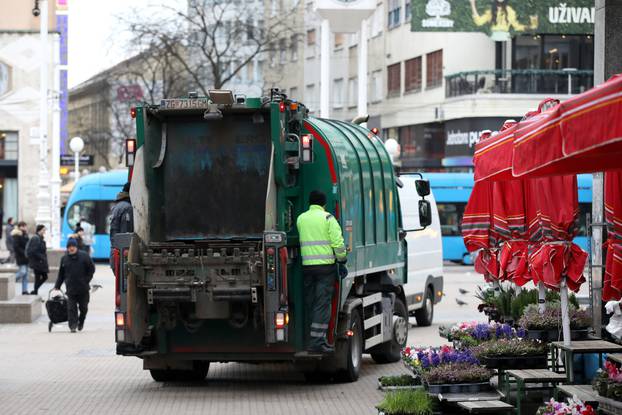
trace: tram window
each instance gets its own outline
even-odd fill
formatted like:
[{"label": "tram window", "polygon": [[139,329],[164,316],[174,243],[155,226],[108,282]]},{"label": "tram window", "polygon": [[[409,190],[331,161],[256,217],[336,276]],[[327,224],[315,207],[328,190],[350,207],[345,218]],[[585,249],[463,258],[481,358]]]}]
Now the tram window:
[{"label": "tram window", "polygon": [[67,222],[71,229],[74,229],[77,223],[82,219],[84,219],[90,223],[95,225],[95,234],[108,234],[109,232],[110,215],[112,206],[114,202],[110,201],[101,200],[99,201],[80,201],[72,205],[69,209],[67,216]]},{"label": "tram window", "polygon": [[437,205],[441,227],[442,236],[461,236],[461,223],[465,205],[464,203],[437,203]]}]

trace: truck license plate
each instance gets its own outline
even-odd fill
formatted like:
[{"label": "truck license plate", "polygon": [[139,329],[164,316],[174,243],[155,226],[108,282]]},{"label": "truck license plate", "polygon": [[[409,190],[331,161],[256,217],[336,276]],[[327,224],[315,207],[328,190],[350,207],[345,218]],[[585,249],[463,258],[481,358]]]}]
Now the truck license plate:
[{"label": "truck license plate", "polygon": [[161,100],[160,108],[170,110],[199,109],[207,109],[209,105],[209,100],[206,98],[192,98],[188,99],[165,99]]}]

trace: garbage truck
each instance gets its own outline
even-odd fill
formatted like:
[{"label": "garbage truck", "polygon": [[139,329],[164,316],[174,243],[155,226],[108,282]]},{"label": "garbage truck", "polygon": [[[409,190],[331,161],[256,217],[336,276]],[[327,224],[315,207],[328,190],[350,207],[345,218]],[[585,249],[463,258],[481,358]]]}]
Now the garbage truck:
[{"label": "garbage truck", "polygon": [[[165,99],[156,105],[144,104],[130,110],[136,124],[136,138],[126,142],[134,225],[134,232],[114,236],[111,262],[115,276],[115,333],[117,354],[139,357],[155,381],[198,380],[206,378],[210,362],[294,362],[309,379],[357,380],[364,352],[380,363],[398,361],[408,335],[410,313],[427,325],[432,322],[423,315],[442,297],[442,266],[427,274],[417,288],[407,289],[409,260],[407,234],[424,230],[439,216],[432,209],[429,185],[425,180],[411,180],[412,205],[418,219],[411,230],[403,226],[398,186],[403,186],[380,138],[359,124],[311,117],[307,108],[275,89],[268,97],[254,98],[234,95],[231,91],[213,90],[206,98],[190,92],[185,98]],[[327,195],[326,209],[340,222],[347,250],[348,277],[336,279],[327,339],[335,352],[324,354],[306,352],[303,275],[296,218],[308,208],[308,194],[319,189]],[[440,231],[435,234],[440,247]]]}]

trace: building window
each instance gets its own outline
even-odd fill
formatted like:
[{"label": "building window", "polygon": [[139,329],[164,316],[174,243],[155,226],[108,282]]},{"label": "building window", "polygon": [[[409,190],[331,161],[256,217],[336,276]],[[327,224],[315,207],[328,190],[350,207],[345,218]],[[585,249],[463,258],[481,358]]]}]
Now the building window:
[{"label": "building window", "polygon": [[293,87],[290,89],[290,93],[289,98],[298,101],[299,99],[298,93],[298,89],[297,87]]},{"label": "building window", "polygon": [[4,132],[0,131],[0,160],[18,160],[18,134],[14,132]]},{"label": "building window", "polygon": [[287,59],[287,52],[286,39],[283,38],[279,40],[279,63],[282,65],[286,63]]},{"label": "building window", "polygon": [[387,95],[392,96],[399,95],[401,91],[401,63],[397,63],[387,67]]},{"label": "building window", "polygon": [[343,79],[335,79],[333,82],[333,108],[338,109],[343,107],[344,95],[344,83]]},{"label": "building window", "polygon": [[442,49],[434,52],[428,53],[426,56],[426,77],[427,75],[426,84],[426,88],[430,89],[433,88],[439,87],[442,85],[443,73],[443,60]]},{"label": "building window", "polygon": [[273,41],[269,46],[269,64],[271,68],[275,67],[276,65],[276,59],[277,55],[276,46]]},{"label": "building window", "polygon": [[319,101],[316,96],[316,89],[314,84],[310,84],[305,86],[305,94],[304,96],[305,104],[309,110],[312,112],[316,111],[319,105]]},{"label": "building window", "polygon": [[298,60],[298,34],[297,36],[296,34],[291,36],[291,42],[290,46],[291,54],[291,61],[293,62]]},{"label": "building window", "polygon": [[411,1],[410,0],[406,0],[405,7],[405,22],[406,24],[410,24],[411,23],[412,13]]},{"label": "building window", "polygon": [[405,61],[405,92],[416,92],[421,90],[422,78],[421,80],[422,70],[422,60],[421,56]]},{"label": "building window", "polygon": [[357,106],[358,96],[358,83],[357,78],[350,78],[348,81],[348,105],[349,107],[353,107]]},{"label": "building window", "polygon": [[307,44],[308,46],[312,46],[316,44],[316,30],[314,29],[312,29],[307,31]]},{"label": "building window", "polygon": [[401,0],[389,0],[388,5],[389,10],[388,11],[388,23],[387,25],[389,29],[399,26],[401,22]]},{"label": "building window", "polygon": [[382,71],[379,70],[372,72],[371,81],[372,82],[371,87],[371,102],[373,103],[381,101],[383,97],[382,78]]},{"label": "building window", "polygon": [[345,39],[345,37],[343,33],[335,33],[334,38],[334,49],[339,49],[343,46]]}]

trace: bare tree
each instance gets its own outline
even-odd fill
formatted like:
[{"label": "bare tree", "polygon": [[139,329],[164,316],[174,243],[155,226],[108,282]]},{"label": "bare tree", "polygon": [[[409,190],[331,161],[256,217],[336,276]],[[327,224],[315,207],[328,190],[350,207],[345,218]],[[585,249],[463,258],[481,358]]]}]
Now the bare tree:
[{"label": "bare tree", "polygon": [[146,20],[144,15],[130,14],[130,17],[121,17],[123,24],[131,35],[130,44],[140,47],[144,50],[156,51],[167,59],[167,63],[187,80],[187,86],[208,95],[208,89],[222,89],[239,74],[245,67],[258,58],[268,55],[273,58],[277,52],[285,46],[286,42],[302,30],[291,22],[300,2],[294,0],[292,8],[281,7],[277,15],[265,16],[263,6],[256,10],[249,9],[250,5],[241,6],[239,2],[226,1],[190,0],[186,10],[176,9],[163,4],[158,10],[165,13],[153,13],[154,17]]}]

